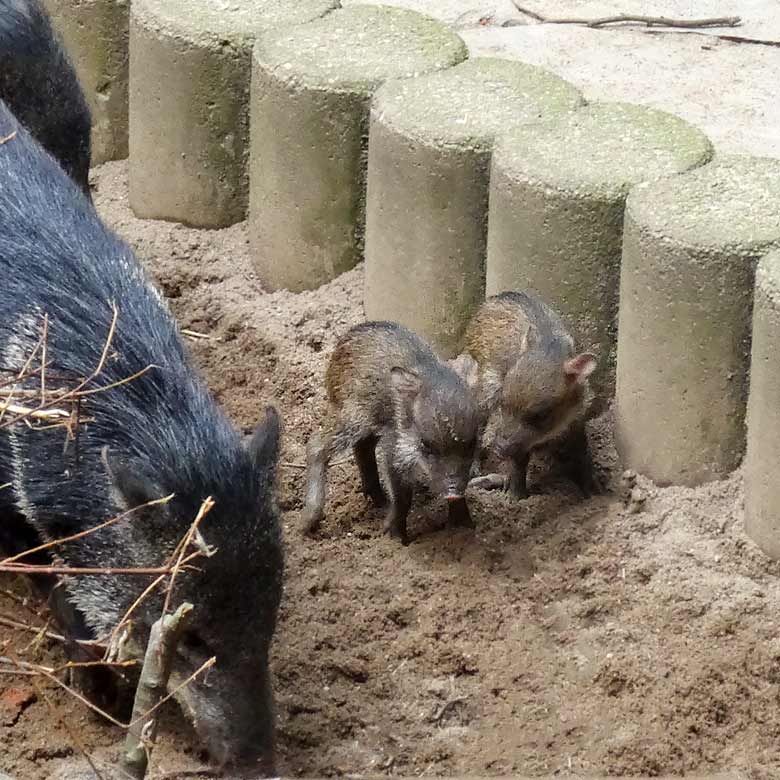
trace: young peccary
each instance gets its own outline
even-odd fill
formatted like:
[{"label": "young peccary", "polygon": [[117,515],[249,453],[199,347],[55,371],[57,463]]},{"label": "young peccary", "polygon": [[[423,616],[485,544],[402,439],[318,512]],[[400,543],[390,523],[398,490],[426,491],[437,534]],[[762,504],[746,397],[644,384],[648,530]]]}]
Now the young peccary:
[{"label": "young peccary", "polygon": [[[43,542],[73,536],[133,508],[137,510],[124,520],[55,547],[56,561],[71,568],[130,569],[164,567],[191,525],[204,499],[211,496],[216,503],[199,528],[213,555],[197,559],[195,571],[181,570],[172,593],[171,609],[186,600],[195,605],[175,655],[170,684],[216,763],[273,771],[274,713],[268,658],[281,594],[283,566],[279,514],[273,492],[281,428],[277,413],[269,408],[247,447],[214,402],[193,367],[171,313],[126,244],[104,226],[80,190],[0,102],[0,178],[0,364],[5,382],[29,366],[38,369],[45,354],[45,386],[49,392],[73,387],[92,376],[106,350],[104,367],[86,385],[78,416],[72,441],[64,428],[4,419],[0,432],[0,529],[5,548],[29,547],[31,531]],[[105,639],[155,577],[115,574],[67,578],[56,591],[65,593],[71,612],[59,612],[65,635]],[[133,611],[134,644],[142,654],[151,626],[161,615],[164,594],[158,586]],[[16,387],[28,399],[44,392],[42,372],[35,370]],[[181,687],[213,655],[217,666]],[[39,349],[45,317],[49,318],[44,352]],[[168,504],[144,505],[173,493]],[[115,331],[106,348],[116,310]]]},{"label": "young peccary", "polygon": [[[596,357],[590,353],[575,354],[574,342],[562,320],[550,307],[536,297],[526,293],[505,292],[487,299],[472,318],[465,335],[465,354],[472,356],[479,364],[480,378],[479,397],[483,423],[497,410],[499,416],[497,434],[494,443],[495,454],[510,461],[509,489],[518,498],[527,497],[526,474],[530,454],[535,447],[566,434],[572,477],[586,496],[597,490],[583,419],[592,395],[587,380],[596,367]],[[505,480],[497,474],[473,479],[472,486],[493,487],[504,484]]]},{"label": "young peccary", "polygon": [[450,521],[457,525],[473,525],[464,496],[477,444],[478,414],[472,390],[477,380],[477,364],[467,357],[451,367],[438,358],[429,346],[408,329],[391,322],[367,322],[350,329],[336,346],[326,371],[326,388],[330,409],[323,437],[314,441],[309,452],[306,504],[303,513],[303,530],[312,533],[322,521],[326,490],[326,470],[331,457],[351,446],[358,464],[364,493],[379,507],[386,502],[379,478],[376,457],[377,444],[381,449],[387,465],[391,502],[384,530],[407,545],[407,519],[416,480],[425,480],[434,493],[447,498]]},{"label": "young peccary", "polygon": [[56,159],[65,171],[81,188],[85,195],[90,196],[88,178],[91,153],[91,115],[74,68],[51,24],[50,18],[40,0],[0,0],[0,97],[16,117],[42,146]]}]

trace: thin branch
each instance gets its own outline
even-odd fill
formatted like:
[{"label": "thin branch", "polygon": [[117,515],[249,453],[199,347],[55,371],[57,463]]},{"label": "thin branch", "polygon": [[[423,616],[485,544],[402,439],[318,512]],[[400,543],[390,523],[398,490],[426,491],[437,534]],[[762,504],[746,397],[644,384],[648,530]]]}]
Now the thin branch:
[{"label": "thin branch", "polygon": [[138,511],[145,508],[168,503],[173,497],[173,493],[162,498],[153,500],[146,503],[130,509],[98,525],[72,535],[67,537],[59,538],[22,552],[16,555],[0,561],[2,565],[14,564],[18,560],[31,554],[47,550],[60,545],[74,541],[92,534],[102,529],[115,524]]},{"label": "thin branch", "polygon": [[4,137],[0,138],[0,145],[3,145],[12,140],[16,137],[16,131],[13,131],[8,135]]},{"label": "thin branch", "polygon": [[[678,19],[669,17],[623,14],[593,18],[549,18],[512,0],[517,11],[533,19],[541,24],[554,24],[581,25],[590,28],[598,28],[609,25],[621,23],[635,23],[644,24],[650,27],[673,27],[687,29],[699,29],[717,27],[734,27],[741,24],[742,20],[740,16],[717,17],[711,17],[696,19]],[[515,26],[517,22],[510,20],[505,22],[503,26]]]},{"label": "thin branch", "polygon": [[36,565],[28,564],[12,564],[8,565],[0,563],[0,572],[26,575],[30,576],[43,575],[88,576],[157,576],[161,574],[170,574],[172,569],[164,567],[132,568],[98,568]]},{"label": "thin branch", "polygon": [[180,545],[180,551],[171,572],[171,577],[169,582],[163,607],[163,618],[168,612],[176,577],[184,562],[184,557],[193,540],[198,532],[198,528],[202,520],[211,510],[215,504],[214,500],[209,496],[202,503],[196,517]]},{"label": "thin branch", "polygon": [[[39,698],[46,702],[47,706],[52,714],[68,734],[71,740],[83,757],[98,780],[104,780],[104,778],[93,761],[80,739],[65,719],[58,714],[57,710],[43,689],[38,684],[34,676],[30,681],[36,692]],[[45,675],[59,684],[63,684],[55,676],[44,673]],[[12,656],[12,661],[21,666],[24,664]]]},{"label": "thin branch", "polygon": [[149,755],[156,738],[157,718],[151,716],[165,693],[170,675],[173,657],[180,638],[193,608],[192,604],[185,602],[171,615],[164,614],[152,626],[140,678],[136,691],[131,721],[126,738],[124,754],[121,761],[121,769],[125,771],[138,780],[143,780],[148,764]]},{"label": "thin branch", "polygon": [[128,728],[132,726],[137,722],[147,717],[172,698],[180,691],[188,685],[202,673],[215,665],[217,656],[213,656],[206,661],[178,686],[172,691],[171,691],[163,698],[149,711],[140,716],[137,720],[132,721],[128,724]]}]

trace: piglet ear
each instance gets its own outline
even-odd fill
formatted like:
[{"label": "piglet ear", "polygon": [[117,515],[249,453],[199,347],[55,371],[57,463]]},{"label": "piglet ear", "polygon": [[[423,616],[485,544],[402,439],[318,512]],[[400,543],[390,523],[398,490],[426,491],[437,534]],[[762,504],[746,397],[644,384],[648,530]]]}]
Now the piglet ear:
[{"label": "piglet ear", "polygon": [[582,353],[566,361],[563,368],[565,374],[569,380],[580,384],[584,384],[596,368],[597,364],[597,360],[595,355],[591,353]]},{"label": "piglet ear", "polygon": [[464,353],[449,362],[452,370],[464,381],[468,388],[472,389],[476,387],[479,381],[479,368],[478,364],[471,355]]}]

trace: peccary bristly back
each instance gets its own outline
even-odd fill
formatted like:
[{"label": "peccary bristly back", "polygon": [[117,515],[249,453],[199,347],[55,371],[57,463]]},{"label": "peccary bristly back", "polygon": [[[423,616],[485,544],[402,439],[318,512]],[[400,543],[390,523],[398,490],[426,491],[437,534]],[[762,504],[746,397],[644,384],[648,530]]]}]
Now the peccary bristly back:
[{"label": "peccary bristly back", "polygon": [[37,140],[60,164],[89,197],[88,178],[91,154],[91,115],[74,67],[52,27],[49,15],[39,0],[0,0],[0,96],[19,120]]},{"label": "peccary bristly back", "polygon": [[[200,527],[204,539],[217,553],[197,560],[198,572],[182,572],[177,579],[173,602],[191,601],[195,607],[175,660],[171,686],[178,686],[210,656],[217,656],[217,666],[177,695],[216,762],[272,767],[273,712],[268,657],[281,593],[282,561],[279,516],[273,493],[280,434],[278,415],[271,408],[246,448],[195,373],[171,314],[126,244],[105,227],[78,188],[0,101],[0,138],[15,135],[0,146],[0,368],[19,373],[41,337],[44,316],[48,318],[46,384],[70,386],[96,369],[110,330],[115,304],[118,316],[105,367],[89,387],[96,390],[154,366],[136,379],[84,398],[74,440],[68,441],[63,428],[40,430],[20,423],[0,431],[0,484],[11,482],[12,488],[0,491],[0,526],[24,519],[46,541],[87,529],[151,499],[175,494],[170,504],[147,507],[119,523],[57,548],[56,554],[68,567],[113,568],[158,567],[165,563],[190,526],[203,500],[210,495],[217,502]],[[141,576],[69,577],[66,586],[69,599],[94,635],[106,636],[152,578]],[[156,590],[132,615],[142,640],[162,610],[162,595]],[[23,382],[26,389],[40,389],[40,375]]]},{"label": "peccary bristly back", "polygon": [[329,406],[323,437],[312,440],[309,452],[306,504],[302,516],[302,528],[307,534],[317,530],[324,515],[327,465],[334,454],[352,446],[358,466],[364,491],[378,506],[385,503],[385,494],[380,484],[375,452],[378,445],[383,450],[387,468],[391,501],[384,530],[407,545],[407,518],[416,481],[423,481],[448,502],[450,520],[457,525],[473,525],[464,494],[475,453],[479,422],[472,387],[477,378],[477,364],[469,358],[447,365],[419,336],[395,322],[365,322],[350,329],[339,341],[327,366],[326,383]]}]

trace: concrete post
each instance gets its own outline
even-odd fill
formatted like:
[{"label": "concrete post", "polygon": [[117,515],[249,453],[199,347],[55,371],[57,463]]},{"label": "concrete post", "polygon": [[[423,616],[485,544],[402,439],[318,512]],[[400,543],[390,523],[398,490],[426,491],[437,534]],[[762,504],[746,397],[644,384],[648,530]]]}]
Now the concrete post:
[{"label": "concrete post", "polygon": [[42,0],[72,59],[92,114],[91,155],[92,165],[98,165],[106,161],[126,158],[128,154],[128,50],[129,0]]},{"label": "concrete post", "polygon": [[568,111],[582,102],[581,95],[572,85],[540,68],[510,61],[487,58],[470,60],[449,70],[412,80],[391,82],[378,91],[372,108],[369,150],[366,248],[365,312],[369,319],[393,319],[416,331],[449,357],[458,352],[464,328],[485,294],[485,261],[490,159],[495,135],[509,126],[529,120],[541,114]]},{"label": "concrete post", "polygon": [[597,399],[593,411],[599,411],[614,393],[614,383],[618,298],[624,205],[630,186],[694,168],[710,161],[713,147],[701,131],[671,114],[643,107],[616,103],[593,103],[579,111],[515,129],[498,141],[493,160],[490,194],[490,226],[487,255],[487,295],[509,290],[533,290],[557,309],[568,322],[578,343],[600,355],[599,368],[591,380]]},{"label": "concrete post", "polygon": [[266,288],[298,291],[317,288],[362,260],[365,205],[365,174],[369,105],[373,93],[386,79],[409,77],[452,66],[466,58],[466,48],[461,39],[442,24],[414,12],[386,7],[353,6],[283,34],[259,39],[254,51],[252,88],[249,235],[257,272]]},{"label": "concrete post", "polygon": [[660,484],[695,485],[723,477],[739,465],[744,451],[744,429],[755,262],[774,245],[780,245],[780,160],[729,155],[685,174],[633,189],[627,200],[620,291],[617,366],[616,417],[618,447],[626,466],[646,475]]},{"label": "concrete post", "polygon": [[745,494],[745,531],[767,555],[780,560],[780,480],[777,475],[780,462],[780,252],[776,251],[766,256],[759,264],[756,276],[753,321],[750,384],[747,417],[747,445],[744,474]]},{"label": "concrete post", "polygon": [[311,21],[337,5],[337,0],[249,0],[229,4],[216,0],[133,0],[130,28],[130,204],[137,216],[172,220],[199,227],[215,228],[227,226],[245,218],[247,202],[248,98],[251,69],[251,48],[259,32]]}]

